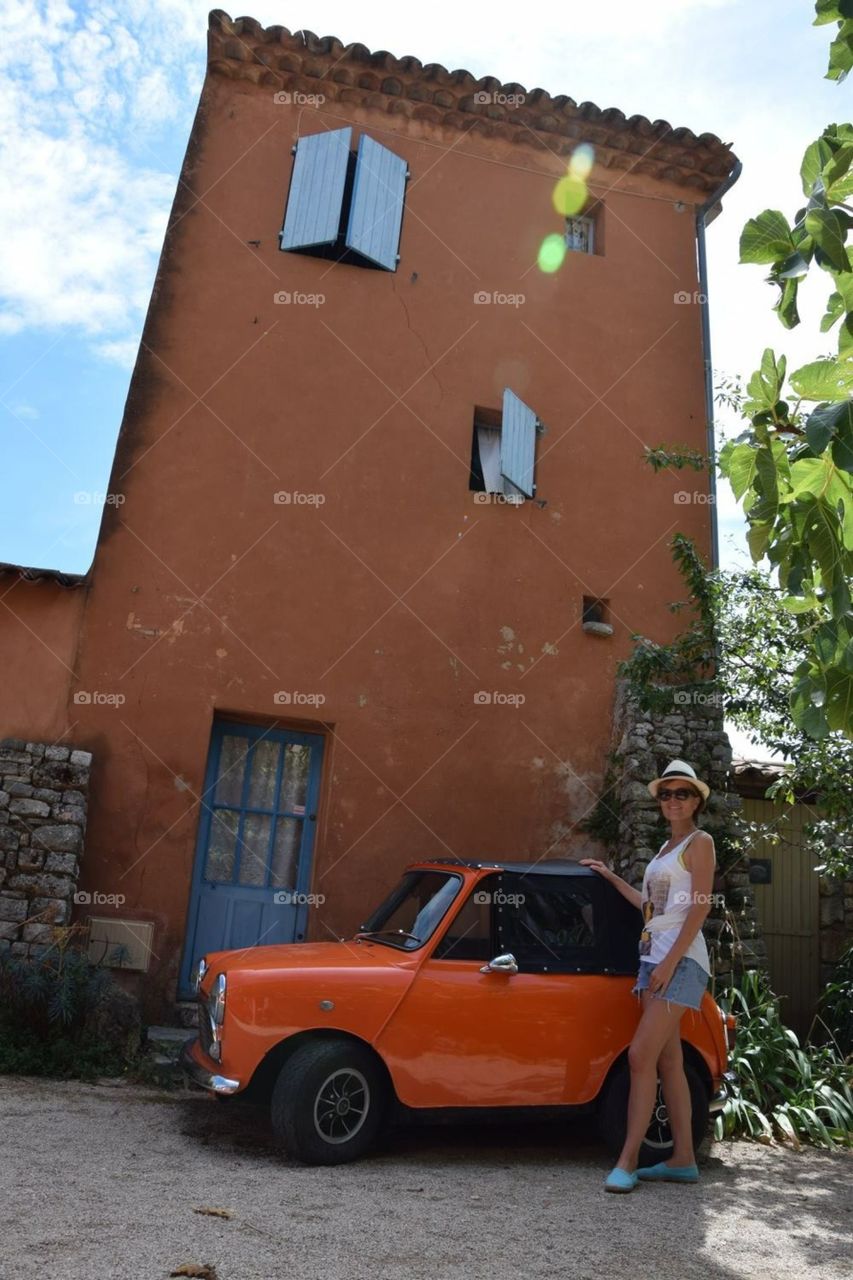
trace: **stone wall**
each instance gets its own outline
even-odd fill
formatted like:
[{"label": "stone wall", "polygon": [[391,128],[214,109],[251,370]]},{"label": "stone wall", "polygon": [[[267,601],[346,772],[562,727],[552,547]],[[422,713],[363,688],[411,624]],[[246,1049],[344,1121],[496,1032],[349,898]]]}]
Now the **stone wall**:
[{"label": "stone wall", "polygon": [[68,924],[83,850],[86,824],[91,753],[66,747],[8,739],[0,741],[0,950],[11,950],[13,954],[29,955],[51,941],[53,926]]},{"label": "stone wall", "polygon": [[719,870],[714,892],[720,896],[703,926],[717,985],[725,985],[734,971],[767,967],[767,952],[761,933],[745,860],[728,854],[739,833],[740,797],[730,789],[731,748],[724,727],[721,707],[711,694],[673,688],[671,710],[653,715],[639,709],[624,680],[618,683],[614,716],[614,758],[611,800],[619,821],[619,840],[611,855],[615,871],[640,889],[645,868],[669,833],[658,806],[646,787],[673,758],[686,760],[711,789],[709,802],[697,823],[715,839]]},{"label": "stone wall", "polygon": [[820,925],[819,944],[819,980],[822,988],[833,979],[836,966],[842,955],[853,943],[853,877],[841,880],[826,876],[819,876],[819,921]]}]

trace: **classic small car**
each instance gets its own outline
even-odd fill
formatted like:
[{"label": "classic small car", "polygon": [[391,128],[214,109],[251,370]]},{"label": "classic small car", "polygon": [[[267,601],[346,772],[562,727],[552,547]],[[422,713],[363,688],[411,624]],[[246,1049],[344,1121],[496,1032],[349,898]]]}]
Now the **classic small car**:
[{"label": "classic small car", "polygon": [[[209,953],[198,965],[199,1034],[183,1048],[181,1063],[191,1079],[222,1098],[241,1095],[269,1101],[273,1133],[285,1150],[306,1164],[335,1164],[359,1158],[374,1144],[387,1118],[413,1112],[466,1117],[511,1108],[514,1116],[594,1112],[610,1152],[618,1153],[624,1137],[629,1080],[627,1049],[642,1009],[631,989],[636,977],[641,915],[605,879],[576,862],[463,862],[447,859],[409,865],[398,885],[351,938],[332,942],[298,943]],[[692,1098],[694,1137],[697,1147],[706,1135],[710,1115],[723,1107],[727,1096],[727,1057],[736,1025],[706,991],[700,1011],[687,1010],[681,1024],[686,1075]],[[673,1148],[661,1092],[639,1158],[646,1163],[665,1159]]]}]

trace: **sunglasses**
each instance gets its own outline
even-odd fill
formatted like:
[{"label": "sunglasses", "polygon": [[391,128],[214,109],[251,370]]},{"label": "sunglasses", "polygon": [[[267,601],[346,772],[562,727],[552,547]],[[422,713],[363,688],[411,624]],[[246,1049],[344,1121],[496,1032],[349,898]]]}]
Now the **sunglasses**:
[{"label": "sunglasses", "polygon": [[672,790],[659,789],[657,794],[659,801],[664,802],[670,800],[676,800],[683,801],[694,797],[698,798],[698,792],[690,788],[681,788]]}]

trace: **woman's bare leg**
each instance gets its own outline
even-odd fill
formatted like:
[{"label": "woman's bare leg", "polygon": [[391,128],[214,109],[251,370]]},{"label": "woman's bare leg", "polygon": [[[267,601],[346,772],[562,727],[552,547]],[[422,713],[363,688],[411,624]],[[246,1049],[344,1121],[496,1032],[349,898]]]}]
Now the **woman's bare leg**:
[{"label": "woman's bare leg", "polygon": [[637,1169],[639,1150],[650,1122],[657,1090],[658,1072],[658,1060],[665,1045],[678,1030],[685,1007],[669,1003],[659,998],[651,998],[646,990],[642,994],[644,1010],[628,1052],[631,1081],[625,1142],[616,1166],[632,1173]]},{"label": "woman's bare leg", "polygon": [[675,1033],[665,1045],[658,1060],[658,1071],[672,1131],[674,1144],[672,1156],[665,1162],[670,1168],[695,1164],[695,1156],[692,1132],[692,1102],[688,1083],[684,1071],[680,1030],[676,1029]]}]

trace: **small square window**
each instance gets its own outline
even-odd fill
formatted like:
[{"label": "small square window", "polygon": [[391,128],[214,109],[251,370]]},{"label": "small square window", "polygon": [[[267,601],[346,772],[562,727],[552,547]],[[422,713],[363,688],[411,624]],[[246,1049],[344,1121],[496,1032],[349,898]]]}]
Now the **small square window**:
[{"label": "small square window", "polygon": [[592,634],[607,635],[613,635],[613,628],[609,619],[609,602],[605,599],[584,596],[583,601],[582,626],[584,631]]},{"label": "small square window", "polygon": [[565,239],[567,247],[570,251],[592,254],[595,252],[595,219],[590,216],[573,216],[566,218],[566,224]]}]

